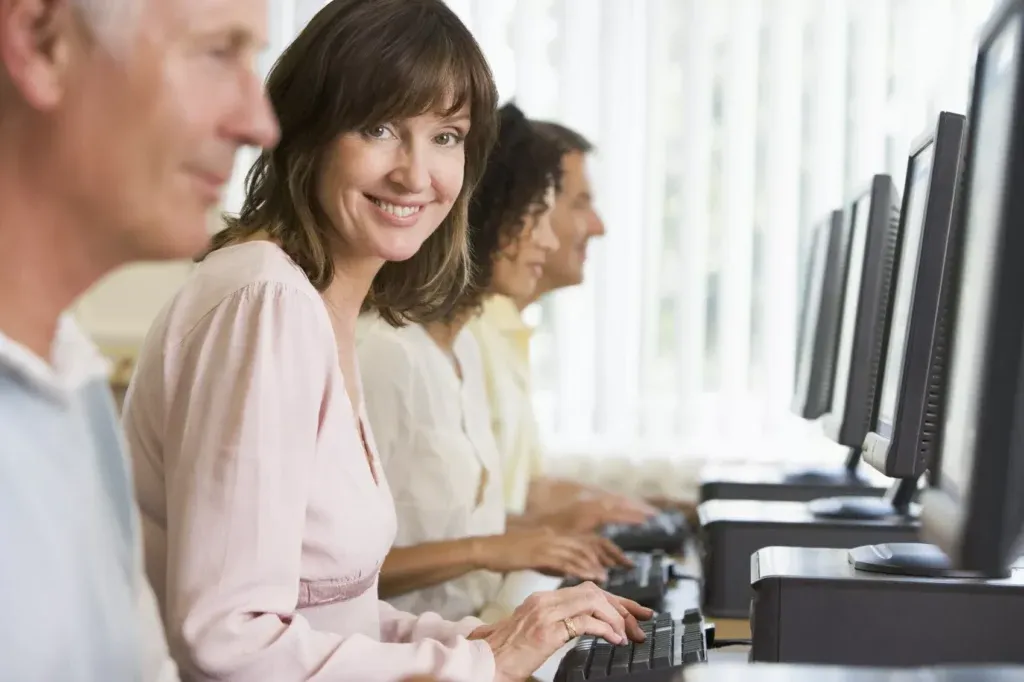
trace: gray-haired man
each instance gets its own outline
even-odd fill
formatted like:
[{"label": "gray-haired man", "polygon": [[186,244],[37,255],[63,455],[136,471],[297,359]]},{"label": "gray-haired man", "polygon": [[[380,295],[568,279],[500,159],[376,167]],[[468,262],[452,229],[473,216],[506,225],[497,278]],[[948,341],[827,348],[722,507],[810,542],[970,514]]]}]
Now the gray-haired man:
[{"label": "gray-haired man", "polygon": [[278,129],[252,64],[265,35],[266,0],[0,0],[0,612],[0,677],[20,681],[102,682],[177,680],[144,573],[132,484],[101,359],[63,311],[102,275],[131,260],[188,257],[205,247],[208,213],[216,207],[239,145],[273,145]]}]

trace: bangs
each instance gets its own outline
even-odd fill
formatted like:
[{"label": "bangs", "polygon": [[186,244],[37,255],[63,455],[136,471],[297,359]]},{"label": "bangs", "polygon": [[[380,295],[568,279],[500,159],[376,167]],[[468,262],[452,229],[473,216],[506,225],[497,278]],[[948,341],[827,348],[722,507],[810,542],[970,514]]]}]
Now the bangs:
[{"label": "bangs", "polygon": [[476,43],[460,25],[461,31],[449,27],[435,15],[428,15],[406,25],[406,30],[384,31],[393,35],[380,36],[384,47],[368,83],[373,93],[356,93],[355,100],[374,104],[360,117],[359,126],[373,125],[431,113],[443,117],[452,116],[467,106],[473,125],[484,116],[492,115],[496,104],[490,70]]}]

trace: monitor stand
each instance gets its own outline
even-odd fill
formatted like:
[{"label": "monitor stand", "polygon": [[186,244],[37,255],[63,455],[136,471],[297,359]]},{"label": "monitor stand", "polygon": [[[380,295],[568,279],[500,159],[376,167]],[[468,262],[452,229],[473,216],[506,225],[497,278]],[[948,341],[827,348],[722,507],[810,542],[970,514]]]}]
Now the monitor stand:
[{"label": "monitor stand", "polygon": [[809,469],[790,473],[784,477],[783,482],[789,485],[859,485],[868,486],[867,482],[857,474],[857,469],[860,459],[860,451],[855,448],[850,448],[844,466],[841,470],[831,469]]},{"label": "monitor stand", "polygon": [[914,497],[918,489],[918,477],[899,479],[883,497],[830,497],[817,499],[807,503],[811,512],[816,518],[855,520],[878,520],[893,517],[917,517],[917,511],[912,503]]},{"label": "monitor stand", "polygon": [[924,543],[883,543],[862,546],[849,550],[848,557],[855,570],[886,575],[944,579],[963,579],[976,580],[1008,578],[1012,573],[1009,569],[996,575],[955,569],[951,565],[949,557],[936,546]]},{"label": "monitor stand", "polygon": [[806,502],[820,498],[836,496],[880,497],[887,491],[859,472],[860,451],[852,448],[847,455],[845,465],[829,469],[788,470],[782,466],[742,464],[744,465],[710,464],[701,471],[699,490],[701,502],[720,499]]}]

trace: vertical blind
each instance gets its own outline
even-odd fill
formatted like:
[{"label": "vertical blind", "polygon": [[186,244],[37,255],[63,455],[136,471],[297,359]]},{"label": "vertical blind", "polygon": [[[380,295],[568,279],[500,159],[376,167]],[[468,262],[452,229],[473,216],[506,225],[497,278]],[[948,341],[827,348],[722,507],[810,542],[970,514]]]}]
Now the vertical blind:
[{"label": "vertical blind", "polygon": [[[880,172],[890,173],[901,188],[910,142],[934,123],[939,110],[966,112],[977,34],[994,2],[989,0],[447,0],[482,44],[504,100],[513,100],[532,117],[559,121],[580,131],[598,146],[589,163],[598,206],[609,232],[591,247],[584,285],[550,295],[525,313],[537,327],[533,345],[535,402],[550,452],[641,457],[770,457],[779,449],[762,447],[766,439],[804,437],[808,428],[790,415],[801,256],[812,224]],[[270,0],[271,47],[260,66],[265,69],[322,4],[323,0]],[[252,152],[241,155],[227,203],[230,211],[241,205],[243,175],[252,160]]]}]

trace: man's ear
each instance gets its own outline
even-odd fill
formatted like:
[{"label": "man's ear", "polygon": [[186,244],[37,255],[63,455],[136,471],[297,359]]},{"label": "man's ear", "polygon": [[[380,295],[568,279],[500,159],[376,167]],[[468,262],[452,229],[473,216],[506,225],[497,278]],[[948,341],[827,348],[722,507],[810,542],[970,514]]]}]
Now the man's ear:
[{"label": "man's ear", "polygon": [[12,87],[29,106],[38,109],[51,109],[59,103],[67,86],[74,42],[81,40],[81,22],[70,0],[0,0],[0,62]]}]

